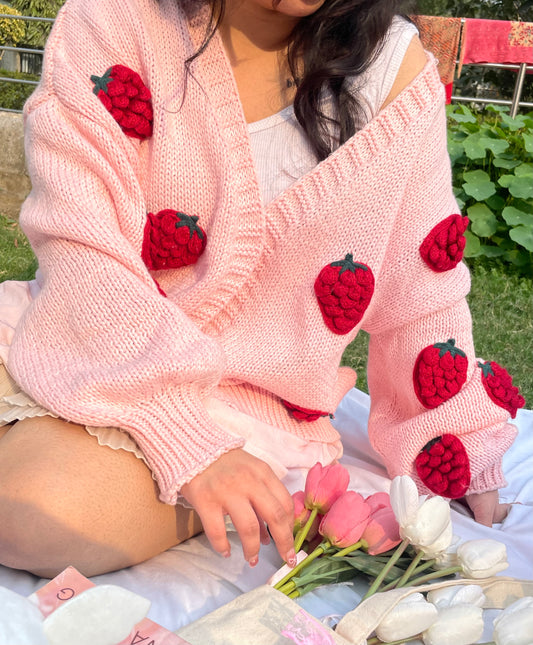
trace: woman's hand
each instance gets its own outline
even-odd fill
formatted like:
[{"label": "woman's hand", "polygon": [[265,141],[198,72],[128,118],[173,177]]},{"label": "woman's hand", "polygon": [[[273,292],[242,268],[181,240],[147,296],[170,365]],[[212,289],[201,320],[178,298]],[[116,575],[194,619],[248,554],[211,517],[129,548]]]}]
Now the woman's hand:
[{"label": "woman's hand", "polygon": [[282,558],[291,566],[296,565],[293,534],[293,501],[287,490],[266,463],[240,449],[234,449],[224,454],[202,472],[181,488],[181,493],[194,508],[200,517],[205,532],[214,550],[226,557],[230,554],[230,545],[227,538],[224,517],[225,513],[229,515],[241,540],[244,556],[251,566],[257,564],[260,544],[269,542],[266,524]]},{"label": "woman's hand", "polygon": [[493,523],[501,523],[507,515],[510,509],[510,504],[499,504],[499,495],[497,490],[493,490],[482,493],[466,495],[465,500],[467,504],[473,513],[475,520],[479,523],[491,527]]}]

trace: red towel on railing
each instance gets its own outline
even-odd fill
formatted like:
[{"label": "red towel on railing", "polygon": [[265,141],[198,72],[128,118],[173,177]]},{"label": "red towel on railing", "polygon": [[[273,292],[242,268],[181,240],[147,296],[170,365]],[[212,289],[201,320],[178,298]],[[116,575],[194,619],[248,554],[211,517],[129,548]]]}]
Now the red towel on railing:
[{"label": "red towel on railing", "polygon": [[463,31],[463,40],[461,60],[463,64],[474,63],[526,63],[533,64],[533,23],[478,19],[466,19]]}]

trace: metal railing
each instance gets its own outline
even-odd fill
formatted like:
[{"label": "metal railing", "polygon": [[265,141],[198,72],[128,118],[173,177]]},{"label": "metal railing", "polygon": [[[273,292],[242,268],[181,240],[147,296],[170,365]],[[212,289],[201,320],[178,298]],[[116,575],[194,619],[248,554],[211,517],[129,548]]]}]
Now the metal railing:
[{"label": "metal railing", "polygon": [[[34,49],[1,45],[0,48],[0,52],[5,51],[14,52],[18,54],[25,54],[29,56],[38,56],[41,60],[40,69],[42,66],[42,58],[44,53],[44,49]],[[0,13],[0,19],[21,20],[30,22],[34,21],[35,22],[54,23],[56,19],[42,17],[22,16]],[[2,71],[8,71],[0,69],[0,82],[9,82],[17,84],[37,86],[39,81],[12,78],[7,76],[2,76]],[[5,108],[0,105],[0,111],[20,113],[20,110]]]},{"label": "metal railing", "polygon": [[533,66],[525,63],[517,64],[476,63],[471,66],[498,69],[503,69],[518,71],[513,92],[513,96],[511,100],[497,99],[489,99],[478,97],[472,97],[452,95],[451,100],[457,102],[488,104],[505,105],[510,106],[510,115],[513,119],[517,115],[519,107],[533,108],[533,102],[520,101],[527,72],[533,72]]},{"label": "metal railing", "polygon": [[[524,63],[518,64],[476,63],[471,66],[499,69],[505,69],[518,71],[513,93],[513,96],[511,100],[474,97],[455,95],[451,97],[452,102],[505,105],[510,106],[510,116],[515,117],[520,107],[527,108],[533,108],[533,102],[521,101],[525,77],[527,72],[533,72],[533,65]],[[45,50],[39,49],[32,49],[7,46],[0,46],[0,51],[12,51],[21,54],[34,55],[43,56]],[[27,16],[20,16],[0,13],[0,19],[4,18],[17,20],[34,21],[53,23],[56,19]],[[38,81],[11,78],[1,75],[2,69],[0,69],[0,81],[16,83],[36,86]],[[0,105],[0,111],[4,111],[20,113],[22,110],[15,110],[4,108]]]}]

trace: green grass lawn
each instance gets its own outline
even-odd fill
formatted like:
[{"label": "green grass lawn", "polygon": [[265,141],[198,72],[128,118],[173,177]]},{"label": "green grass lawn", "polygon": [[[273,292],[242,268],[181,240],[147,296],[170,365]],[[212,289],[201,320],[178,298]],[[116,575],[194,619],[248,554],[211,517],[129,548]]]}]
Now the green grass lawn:
[{"label": "green grass lawn", "polygon": [[30,246],[26,238],[20,229],[17,223],[0,214],[0,282],[7,280],[28,280],[34,277],[37,266],[37,262]]},{"label": "green grass lawn", "polygon": [[[471,265],[472,275],[472,289],[469,298],[473,321],[475,343],[478,356],[486,360],[495,361],[506,368],[514,378],[514,382],[521,390],[526,399],[526,407],[531,408],[533,404],[533,371],[532,367],[533,349],[533,279],[520,276],[502,264],[477,261]],[[16,223],[0,215],[0,282],[8,279],[25,280],[33,278],[36,268],[36,261],[25,237]],[[367,390],[365,369],[368,337],[363,331],[347,349],[342,362],[354,368],[358,374],[358,388]]]}]

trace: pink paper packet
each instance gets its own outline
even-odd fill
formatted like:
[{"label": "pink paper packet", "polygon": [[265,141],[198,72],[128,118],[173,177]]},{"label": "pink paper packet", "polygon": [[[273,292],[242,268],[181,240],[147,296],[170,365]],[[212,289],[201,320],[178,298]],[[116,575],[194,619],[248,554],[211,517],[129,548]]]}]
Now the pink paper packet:
[{"label": "pink paper packet", "polygon": [[[70,566],[28,598],[38,606],[44,617],[48,616],[66,601],[88,589],[96,585],[84,576],[73,567]],[[170,631],[147,618],[137,624],[129,635],[117,645],[190,645],[189,643]]]}]

